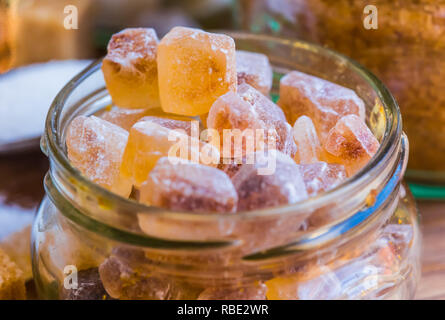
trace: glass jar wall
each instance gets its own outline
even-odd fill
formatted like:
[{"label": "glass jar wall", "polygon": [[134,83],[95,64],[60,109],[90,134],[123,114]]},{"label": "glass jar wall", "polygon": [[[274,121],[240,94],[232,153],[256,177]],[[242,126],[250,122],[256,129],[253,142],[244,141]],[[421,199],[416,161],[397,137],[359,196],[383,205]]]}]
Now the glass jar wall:
[{"label": "glass jar wall", "polygon": [[[65,139],[66,127],[75,116],[94,114],[110,104],[111,100],[106,91],[98,62],[92,65],[67,85],[58,96],[49,112],[42,148],[52,164],[45,180],[46,196],[40,207],[33,229],[33,270],[40,298],[69,299],[373,299],[413,298],[419,275],[420,239],[415,204],[402,180],[408,156],[408,142],[402,132],[400,114],[395,101],[380,81],[353,62],[328,50],[302,42],[239,33],[233,34],[238,48],[267,54],[274,68],[275,95],[279,78],[290,70],[296,69],[314,74],[354,89],[366,103],[368,124],[380,141],[382,147],[368,165],[356,175],[331,191],[293,205],[228,215],[220,214],[208,215],[174,212],[147,206],[115,195],[85,179],[70,164],[66,156]],[[72,271],[77,271],[78,288],[72,288]],[[141,221],[156,228],[140,228]]]},{"label": "glass jar wall", "polygon": [[364,20],[370,13],[364,14],[364,8],[370,3],[360,0],[342,0],[336,1],[318,0],[242,0],[238,2],[237,14],[243,27],[254,32],[280,34],[318,43],[338,51],[358,61],[375,73],[389,88],[399,103],[403,114],[404,128],[410,140],[410,156],[408,175],[410,179],[424,183],[445,185],[445,74],[442,70],[445,66],[445,1],[416,0],[398,1],[379,0],[371,2],[377,8],[377,29],[365,29]]}]

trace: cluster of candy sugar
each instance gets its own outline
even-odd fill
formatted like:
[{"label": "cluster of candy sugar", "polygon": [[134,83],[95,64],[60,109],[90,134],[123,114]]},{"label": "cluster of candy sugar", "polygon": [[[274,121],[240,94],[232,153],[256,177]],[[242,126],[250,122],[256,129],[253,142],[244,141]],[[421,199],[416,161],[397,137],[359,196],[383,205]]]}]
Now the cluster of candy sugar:
[{"label": "cluster of candy sugar", "polygon": [[413,229],[411,225],[389,224],[383,230],[376,239],[367,239],[367,245],[353,250],[349,247],[340,249],[336,258],[328,262],[316,262],[309,266],[305,266],[305,272],[297,272],[291,275],[271,279],[265,282],[267,289],[267,299],[272,300],[323,300],[346,299],[350,300],[359,299],[376,299],[374,290],[369,290],[369,283],[364,279],[376,279],[374,285],[379,286],[384,282],[383,277],[400,277],[400,263],[406,255],[413,238]]},{"label": "cluster of candy sugar", "polygon": [[154,273],[153,262],[145,256],[144,251],[138,249],[123,247],[117,247],[112,250],[111,254],[99,267],[100,278],[104,288],[111,297],[115,299],[128,300],[189,300],[197,298],[199,291],[189,285],[185,286],[169,277]]},{"label": "cluster of candy sugar", "polygon": [[[237,51],[231,37],[177,26],[159,42],[153,29],[127,29],[112,37],[103,66],[106,84],[115,106],[105,110],[100,116],[78,116],[69,126],[66,137],[68,156],[74,166],[91,180],[126,198],[134,188],[141,203],[178,212],[235,215],[240,212],[294,204],[336,187],[363,168],[378,150],[379,143],[365,123],[364,102],[351,89],[296,71],[291,72],[280,80],[280,101],[276,105],[269,97],[272,81],[272,70],[267,57],[261,54]],[[140,251],[117,248],[99,267],[100,279],[109,297],[120,299],[244,299],[330,297],[338,284],[335,278],[280,278],[237,288],[208,287],[198,289],[154,272],[150,267],[153,263]],[[197,234],[204,240],[216,237],[217,231],[204,232],[202,226],[189,221],[172,223],[162,215],[139,213],[138,220],[139,229],[148,235],[179,240],[195,239]],[[267,247],[269,239],[280,232],[285,240],[303,224],[311,226],[325,223],[330,218],[312,220],[310,212],[277,224],[265,222],[238,232],[251,242],[256,249]],[[259,230],[268,230],[270,235],[258,239]],[[94,275],[85,279],[87,284],[98,277]],[[245,135],[248,129],[254,136]],[[332,291],[326,291],[326,286],[332,287]],[[216,133],[220,139],[213,140]]]},{"label": "cluster of candy sugar", "polygon": [[[112,37],[103,66],[107,87],[116,107],[106,110],[101,117],[77,117],[71,124],[67,136],[68,155],[73,164],[87,177],[105,187],[124,196],[129,196],[132,187],[139,191],[139,201],[149,205],[179,211],[231,213],[293,204],[337,186],[365,166],[378,149],[379,143],[365,123],[365,104],[354,91],[322,79],[296,71],[290,72],[280,80],[280,99],[277,106],[269,97],[273,74],[266,55],[235,50],[234,40],[226,35],[209,33],[195,29],[175,27],[159,42],[153,29],[127,29]],[[215,131],[218,136],[217,144],[211,138]],[[184,148],[179,148],[177,141],[182,141]],[[246,130],[250,130],[252,136],[245,135]],[[193,117],[200,117],[201,124]],[[145,224],[140,220],[142,230]]]}]

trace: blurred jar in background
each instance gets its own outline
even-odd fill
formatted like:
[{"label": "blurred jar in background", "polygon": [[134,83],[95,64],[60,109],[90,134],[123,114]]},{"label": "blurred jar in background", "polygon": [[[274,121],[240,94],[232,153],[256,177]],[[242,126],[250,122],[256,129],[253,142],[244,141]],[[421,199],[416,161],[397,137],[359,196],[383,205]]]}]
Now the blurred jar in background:
[{"label": "blurred jar in background", "polygon": [[[185,1],[173,0],[0,0],[0,74],[14,67],[52,60],[81,59],[99,57],[105,53],[107,43],[112,34],[129,27],[151,27],[155,29],[160,37],[169,31],[174,26],[184,26],[206,28],[228,28],[232,26],[232,13],[231,0],[191,0]],[[64,9],[68,6],[73,6],[77,9],[78,29],[65,29],[65,22],[71,12]]]},{"label": "blurred jar in background", "polygon": [[[272,33],[295,37],[327,46],[357,60],[376,74],[390,89],[397,99],[403,113],[404,129],[408,134],[410,145],[409,178],[422,182],[445,184],[445,0],[375,0],[371,3],[361,0],[240,0],[237,7],[241,24],[244,28],[254,32]],[[376,5],[378,17],[378,29],[365,29],[364,20],[367,15],[363,11],[368,4]]]},{"label": "blurred jar in background", "polygon": [[[0,27],[0,47],[8,47],[9,53],[0,53],[0,58],[3,62],[3,70],[13,67],[52,60],[79,59],[92,57],[92,40],[90,36],[92,29],[93,0],[9,0],[4,2],[0,12],[2,29]],[[76,6],[77,29],[70,29],[66,23],[67,19],[73,11],[64,11],[67,5]]]},{"label": "blurred jar in background", "polygon": [[161,0],[94,0],[96,8],[96,18],[95,20],[96,24],[102,27],[108,27],[112,28],[116,27],[125,26],[131,24],[136,17],[142,12],[150,12],[157,11],[160,6]]},{"label": "blurred jar in background", "polygon": [[111,30],[115,32],[125,27],[150,27],[156,29],[158,36],[162,36],[175,26],[181,26],[207,28],[227,28],[232,26],[232,0],[135,0],[126,1],[118,0],[97,0],[98,9],[97,12],[97,22],[100,27]]},{"label": "blurred jar in background", "polygon": [[11,63],[11,51],[9,35],[8,15],[9,11],[9,2],[6,0],[0,0],[0,73],[1,73],[9,68]]}]

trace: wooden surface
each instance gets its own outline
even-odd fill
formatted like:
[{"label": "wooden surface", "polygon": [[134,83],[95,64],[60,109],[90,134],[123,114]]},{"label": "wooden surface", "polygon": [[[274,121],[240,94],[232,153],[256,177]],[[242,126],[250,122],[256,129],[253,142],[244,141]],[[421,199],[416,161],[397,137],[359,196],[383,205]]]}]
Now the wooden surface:
[{"label": "wooden surface", "polygon": [[422,278],[417,293],[417,299],[445,299],[445,202],[418,202],[418,206],[421,216],[421,227],[423,234]]},{"label": "wooden surface", "polygon": [[[0,224],[0,239],[6,231],[13,230],[28,222],[44,193],[43,188],[43,178],[48,166],[46,157],[37,150],[36,152],[15,156],[0,156]],[[417,299],[445,299],[445,203],[419,202],[418,206],[421,214],[421,226],[423,233],[422,279],[417,294]]]}]

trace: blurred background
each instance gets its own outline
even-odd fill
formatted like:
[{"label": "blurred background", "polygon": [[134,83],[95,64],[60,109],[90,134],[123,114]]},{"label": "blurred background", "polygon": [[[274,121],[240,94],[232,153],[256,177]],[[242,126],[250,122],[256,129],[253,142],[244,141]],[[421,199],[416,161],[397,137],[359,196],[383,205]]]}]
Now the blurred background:
[{"label": "blurred background", "polygon": [[[211,29],[232,27],[232,0],[190,0],[186,1],[164,0],[132,0],[128,1],[118,0],[0,0],[0,73],[12,68],[32,63],[48,61],[54,59],[81,59],[98,57],[104,54],[108,40],[112,34],[126,27],[152,27],[156,29],[160,38],[172,27],[179,25]],[[64,12],[65,6],[75,6],[78,11],[78,30],[66,30],[64,23],[72,11]]]},{"label": "blurred background", "polygon": [[[112,34],[126,27],[154,27],[160,38],[173,27],[178,25],[210,29],[229,29],[240,28],[250,31],[299,38],[333,48],[357,60],[379,76],[389,87],[401,106],[406,130],[411,144],[410,163],[411,187],[419,199],[445,199],[445,96],[445,0],[373,0],[379,11],[379,29],[368,31],[363,28],[363,9],[367,1],[360,0],[115,0],[0,0],[0,241],[12,233],[26,227],[32,220],[35,209],[43,195],[43,177],[48,168],[47,159],[37,148],[48,108],[59,90],[91,61],[104,55],[108,41]],[[435,286],[444,288],[445,258],[445,242],[440,240],[445,229],[445,204],[438,202],[419,202],[423,216],[426,251],[424,273],[427,277],[419,292],[419,297],[445,297],[445,291],[434,291]]]}]

